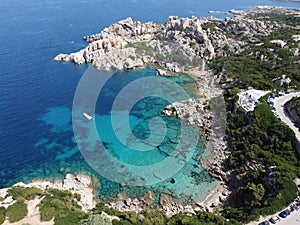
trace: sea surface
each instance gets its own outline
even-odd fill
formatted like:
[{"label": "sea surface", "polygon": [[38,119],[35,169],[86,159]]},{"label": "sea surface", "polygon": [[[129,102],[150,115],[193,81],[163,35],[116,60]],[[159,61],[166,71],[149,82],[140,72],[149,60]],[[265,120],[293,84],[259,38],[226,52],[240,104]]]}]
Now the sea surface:
[{"label": "sea surface", "polygon": [[[130,16],[134,19],[142,22],[153,21],[163,23],[171,15],[177,15],[181,17],[199,16],[203,17],[212,16],[223,18],[231,15],[219,14],[208,14],[210,10],[223,12],[233,9],[248,9],[258,5],[269,5],[296,8],[300,8],[300,3],[294,2],[263,0],[227,1],[213,0],[209,1],[197,0],[184,1],[180,0],[116,0],[112,1],[96,0],[82,1],[66,0],[33,0],[29,1],[17,0],[2,0],[0,10],[0,187],[5,187],[20,181],[27,182],[36,177],[49,178],[61,177],[67,173],[83,171],[98,177],[101,183],[99,194],[104,198],[113,197],[119,192],[134,196],[141,196],[149,189],[153,190],[156,194],[167,191],[175,192],[182,201],[201,200],[213,186],[217,183],[192,157],[203,155],[204,142],[201,136],[197,142],[197,150],[191,154],[185,166],[163,181],[143,186],[123,186],[100,175],[88,164],[78,149],[76,142],[82,143],[91,137],[74,136],[72,124],[72,111],[73,99],[79,82],[88,69],[87,65],[77,66],[71,63],[54,62],[53,57],[59,53],[65,53],[74,52],[86,46],[82,36],[98,32],[113,23]],[[138,166],[143,166],[163,160],[170,149],[177,145],[176,141],[183,125],[176,118],[168,118],[161,115],[161,109],[171,102],[155,97],[144,98],[134,106],[128,119],[134,136],[142,140],[151,137],[149,126],[152,117],[160,117],[167,125],[167,133],[160,150],[154,149],[148,152],[139,152],[130,150],[115,137],[116,129],[112,129],[109,115],[114,98],[121,89],[135,79],[144,78],[155,79],[155,68],[149,67],[142,70],[116,72],[112,75],[108,85],[102,89],[101,101],[97,101],[95,113],[95,122],[108,151],[115,158],[127,164]],[[195,95],[193,79],[187,76],[180,76],[176,78],[169,78],[169,81],[181,86],[190,97]],[[122,110],[117,112],[117,118],[127,118]],[[85,126],[86,120],[80,125]]]}]

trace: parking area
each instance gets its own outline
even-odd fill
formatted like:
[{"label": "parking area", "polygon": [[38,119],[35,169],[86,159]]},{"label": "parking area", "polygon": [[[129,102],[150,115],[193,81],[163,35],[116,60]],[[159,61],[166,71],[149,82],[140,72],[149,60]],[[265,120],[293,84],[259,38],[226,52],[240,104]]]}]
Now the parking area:
[{"label": "parking area", "polygon": [[[281,225],[293,225],[298,224],[300,225],[300,210],[296,211],[291,212],[291,214],[285,218],[280,218],[280,221],[276,222],[276,224]],[[258,220],[260,221],[253,221],[246,225],[257,225],[261,222],[265,221],[265,220],[269,221],[269,220],[272,216],[267,216],[266,217],[262,217]],[[277,215],[277,217],[279,213],[274,215],[272,215],[274,216]],[[270,225],[272,224],[270,221]]]},{"label": "parking area", "polygon": [[292,212],[289,216],[285,218],[281,218],[281,220],[275,224],[281,225],[279,224],[285,225],[289,225],[300,224],[300,210]]}]

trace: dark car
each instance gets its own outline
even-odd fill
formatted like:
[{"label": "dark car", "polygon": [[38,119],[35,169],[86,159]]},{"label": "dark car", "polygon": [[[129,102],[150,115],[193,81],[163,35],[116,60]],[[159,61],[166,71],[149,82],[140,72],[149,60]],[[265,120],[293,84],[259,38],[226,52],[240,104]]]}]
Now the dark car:
[{"label": "dark car", "polygon": [[287,209],[283,211],[278,215],[282,218],[286,218],[289,214],[290,216],[290,211],[291,210]]},{"label": "dark car", "polygon": [[269,225],[270,224],[269,221],[264,221],[258,224],[259,225]]}]

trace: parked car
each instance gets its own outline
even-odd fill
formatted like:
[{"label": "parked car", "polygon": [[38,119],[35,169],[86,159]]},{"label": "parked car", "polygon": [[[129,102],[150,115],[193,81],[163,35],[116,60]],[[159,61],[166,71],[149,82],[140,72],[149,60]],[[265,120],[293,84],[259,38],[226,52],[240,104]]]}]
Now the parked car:
[{"label": "parked car", "polygon": [[274,224],[280,221],[280,218],[277,216],[275,216],[271,218],[270,221],[270,222]]},{"label": "parked car", "polygon": [[281,212],[280,212],[279,216],[282,218],[286,218],[289,214],[290,216],[290,211],[291,210],[287,209],[285,210]]},{"label": "parked car", "polygon": [[269,221],[264,221],[258,224],[259,225],[269,225],[270,224]]}]

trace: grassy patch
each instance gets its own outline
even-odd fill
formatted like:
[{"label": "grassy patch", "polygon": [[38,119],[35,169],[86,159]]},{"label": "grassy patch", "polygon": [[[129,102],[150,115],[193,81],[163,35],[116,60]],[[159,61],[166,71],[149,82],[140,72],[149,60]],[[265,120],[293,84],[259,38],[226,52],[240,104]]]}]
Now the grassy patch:
[{"label": "grassy patch", "polygon": [[10,219],[8,220],[12,223],[19,221],[24,218],[27,214],[28,212],[27,205],[23,202],[16,202],[16,203],[8,207],[6,211],[6,216]]},{"label": "grassy patch", "polygon": [[132,47],[136,49],[136,53],[140,55],[145,54],[152,54],[153,52],[153,48],[149,46],[144,42],[131,42],[127,44],[127,47]]}]

